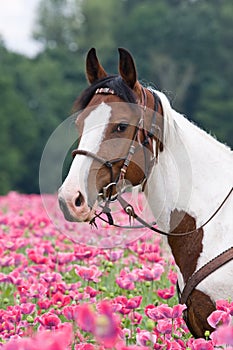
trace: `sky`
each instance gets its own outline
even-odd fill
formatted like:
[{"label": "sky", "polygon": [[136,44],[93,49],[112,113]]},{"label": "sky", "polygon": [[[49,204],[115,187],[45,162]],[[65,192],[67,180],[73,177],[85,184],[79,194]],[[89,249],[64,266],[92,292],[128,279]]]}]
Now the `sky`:
[{"label": "sky", "polygon": [[39,44],[34,41],[31,37],[36,16],[36,12],[38,4],[41,0],[0,0],[0,35],[3,39],[6,46],[9,50],[13,51],[32,57],[36,55],[40,48]]}]

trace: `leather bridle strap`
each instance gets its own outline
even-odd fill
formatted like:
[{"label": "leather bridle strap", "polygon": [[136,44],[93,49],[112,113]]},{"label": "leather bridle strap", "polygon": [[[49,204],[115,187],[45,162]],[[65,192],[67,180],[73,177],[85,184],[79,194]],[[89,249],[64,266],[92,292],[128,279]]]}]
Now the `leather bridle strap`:
[{"label": "leather bridle strap", "polygon": [[233,259],[233,247],[230,247],[230,248],[217,256],[204,265],[189,278],[183,290],[180,294],[179,298],[179,302],[182,304],[186,304],[188,298],[192,292],[198,284],[212,273],[225,264]]},{"label": "leather bridle strap", "polygon": [[135,213],[133,206],[130,204],[119,194],[117,198],[122,207],[127,214],[131,217],[132,217],[146,227],[153,231],[161,234],[167,236],[185,236],[193,233],[201,229],[207,225],[214,217],[219,211],[233,192],[233,186],[227,195],[222,202],[211,216],[199,227],[191,231],[185,232],[179,232],[175,233],[171,232],[166,232],[154,227],[149,224]]}]

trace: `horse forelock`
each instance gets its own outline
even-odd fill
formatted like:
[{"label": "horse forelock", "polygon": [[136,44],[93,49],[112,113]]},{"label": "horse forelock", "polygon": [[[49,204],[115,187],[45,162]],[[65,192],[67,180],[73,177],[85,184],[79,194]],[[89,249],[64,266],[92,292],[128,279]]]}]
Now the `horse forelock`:
[{"label": "horse forelock", "polygon": [[121,76],[116,75],[112,75],[105,78],[99,80],[94,83],[84,90],[74,103],[73,110],[75,112],[85,109],[91,100],[95,93],[98,88],[109,88],[113,90],[114,90],[115,94],[124,101],[130,103],[136,103],[136,97],[133,91],[126,83],[122,78]]}]

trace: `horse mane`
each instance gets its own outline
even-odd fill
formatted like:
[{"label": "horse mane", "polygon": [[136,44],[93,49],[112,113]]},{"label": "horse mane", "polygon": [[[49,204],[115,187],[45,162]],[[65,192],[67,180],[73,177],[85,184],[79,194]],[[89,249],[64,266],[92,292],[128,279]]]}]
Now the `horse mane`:
[{"label": "horse mane", "polygon": [[83,91],[82,93],[76,100],[73,107],[74,112],[76,112],[86,108],[98,88],[109,88],[113,90],[117,96],[126,102],[131,103],[136,103],[136,98],[133,92],[130,88],[122,78],[121,76],[115,75],[111,75],[101,79],[100,79],[95,82]]},{"label": "horse mane", "polygon": [[224,151],[232,152],[231,148],[227,145],[218,141],[215,137],[205,130],[201,128],[192,120],[191,120],[186,116],[180,113],[173,109],[169,101],[169,100],[165,94],[159,91],[149,88],[154,91],[159,96],[162,106],[164,113],[165,122],[164,127],[164,132],[165,144],[167,138],[171,136],[169,135],[173,128],[177,130],[179,128],[183,130],[185,126],[192,129],[192,134],[195,130],[196,135],[200,135],[201,138],[205,139],[208,143],[216,146]]}]

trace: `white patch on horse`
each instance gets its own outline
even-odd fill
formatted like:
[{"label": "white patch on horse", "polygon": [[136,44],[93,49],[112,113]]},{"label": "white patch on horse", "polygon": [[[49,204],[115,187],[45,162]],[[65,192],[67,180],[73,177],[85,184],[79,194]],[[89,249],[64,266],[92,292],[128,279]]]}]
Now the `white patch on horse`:
[{"label": "white patch on horse", "polygon": [[[108,105],[102,102],[98,107],[91,111],[89,115],[85,118],[84,122],[84,126],[82,136],[79,144],[78,149],[85,150],[97,154],[99,150],[100,146],[105,134],[105,130],[109,122],[111,115],[112,108]],[[79,191],[81,192],[87,202],[87,181],[89,172],[93,159],[89,157],[82,155],[76,155],[72,163],[69,173],[62,186],[62,190],[66,197],[72,196]]]},{"label": "white patch on horse", "polygon": [[[160,98],[164,114],[164,150],[161,154],[151,173],[148,183],[148,200],[159,227],[166,232],[170,230],[170,215],[173,210],[184,211],[195,219],[197,228],[201,226],[215,211],[229,192],[232,186],[233,161],[232,152],[228,147],[222,144],[192,123],[182,115],[172,109],[165,95],[158,91],[154,91]],[[197,262],[197,270],[216,256],[233,245],[233,221],[232,217],[233,207],[233,196],[231,195],[219,212],[203,229],[203,249]],[[198,289],[207,294],[215,301],[219,298],[233,298],[232,282],[233,278],[233,260],[214,272],[199,284]],[[179,278],[181,289],[183,285],[182,278],[179,272]]]}]

